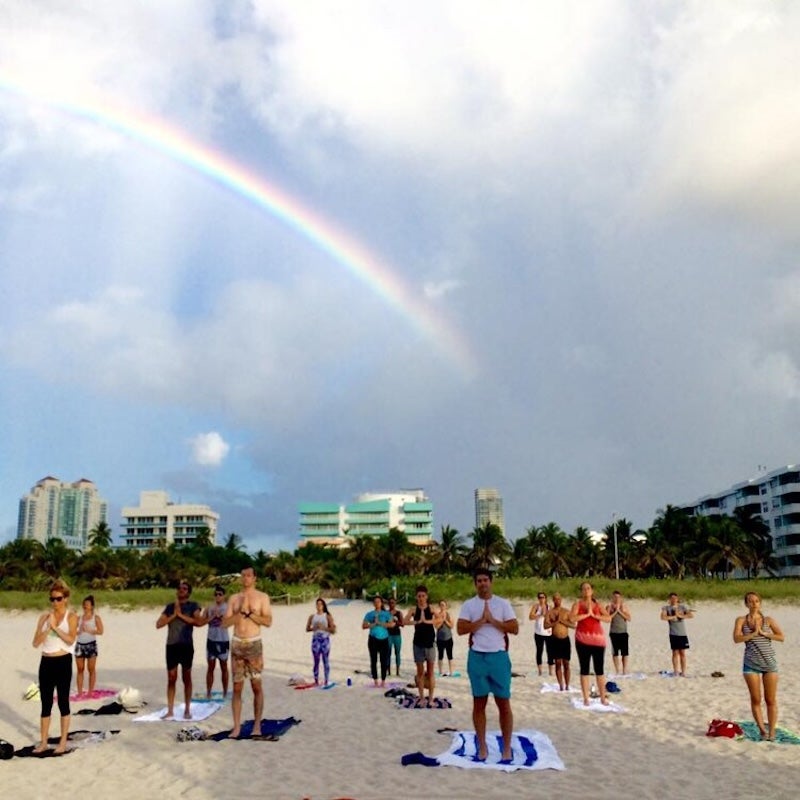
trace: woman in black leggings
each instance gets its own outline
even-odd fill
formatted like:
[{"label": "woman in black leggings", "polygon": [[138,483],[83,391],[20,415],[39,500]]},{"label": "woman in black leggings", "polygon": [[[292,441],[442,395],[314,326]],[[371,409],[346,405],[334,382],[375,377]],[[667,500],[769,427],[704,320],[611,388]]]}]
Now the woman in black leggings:
[{"label": "woman in black leggings", "polygon": [[39,668],[39,685],[41,702],[40,741],[33,751],[40,754],[48,749],[48,739],[54,692],[57,692],[59,711],[61,716],[59,745],[54,749],[56,753],[65,753],[70,722],[70,708],[69,697],[72,678],[72,663],[74,644],[77,636],[78,620],[77,614],[68,608],[69,589],[65,583],[57,579],[52,585],[49,593],[50,609],[38,618],[32,644],[36,648],[42,647],[42,655]]}]

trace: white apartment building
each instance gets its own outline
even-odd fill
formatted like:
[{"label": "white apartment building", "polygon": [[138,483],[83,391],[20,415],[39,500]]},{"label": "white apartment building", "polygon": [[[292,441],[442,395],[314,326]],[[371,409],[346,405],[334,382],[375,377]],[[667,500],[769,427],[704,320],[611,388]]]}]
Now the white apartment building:
[{"label": "white apartment building", "polygon": [[358,495],[355,502],[345,505],[333,503],[303,503],[299,504],[300,526],[300,546],[310,543],[340,546],[347,546],[352,537],[362,535],[379,536],[387,534],[392,527],[405,533],[410,543],[423,547],[433,546],[433,505],[422,489],[412,489],[393,492],[369,492]]},{"label": "white apartment building", "polygon": [[121,513],[124,520],[122,527],[124,531],[122,535],[126,547],[144,551],[172,544],[185,545],[194,542],[201,530],[207,528],[210,534],[210,541],[213,546],[216,542],[219,515],[206,505],[177,503],[170,502],[167,491],[141,491],[139,507],[123,507]]},{"label": "white apartment building", "polygon": [[475,521],[476,527],[482,527],[489,523],[495,524],[505,533],[504,515],[503,508],[503,499],[498,490],[494,488],[477,488],[474,493],[475,503]]},{"label": "white apartment building", "polygon": [[67,483],[49,475],[36,483],[29,493],[21,498],[19,505],[17,539],[35,539],[45,545],[49,539],[60,538],[69,549],[83,550],[88,548],[89,533],[100,523],[107,521],[107,502],[101,498],[95,485],[91,480],[83,478],[73,483]]},{"label": "white apartment building", "polygon": [[778,575],[800,577],[800,465],[788,465],[737,484],[722,492],[702,497],[693,503],[680,506],[685,510],[696,516],[732,515],[735,508],[745,508],[761,518],[769,527],[773,541],[773,553],[778,565]]}]

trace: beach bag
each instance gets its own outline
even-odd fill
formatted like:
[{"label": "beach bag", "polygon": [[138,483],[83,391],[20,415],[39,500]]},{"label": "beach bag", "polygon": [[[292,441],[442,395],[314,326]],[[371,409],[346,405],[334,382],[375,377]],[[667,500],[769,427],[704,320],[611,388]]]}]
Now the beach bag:
[{"label": "beach bag", "polygon": [[734,738],[745,735],[743,729],[735,722],[725,720],[715,719],[709,725],[706,735],[713,737],[719,737]]},{"label": "beach bag", "polygon": [[0,739],[0,759],[5,760],[11,759],[14,755],[14,746],[5,740]]}]

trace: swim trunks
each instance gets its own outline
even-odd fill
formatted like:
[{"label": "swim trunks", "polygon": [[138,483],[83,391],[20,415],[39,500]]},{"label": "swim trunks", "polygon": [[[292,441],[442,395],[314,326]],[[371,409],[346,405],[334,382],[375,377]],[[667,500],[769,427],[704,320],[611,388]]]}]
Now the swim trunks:
[{"label": "swim trunks", "polygon": [[260,637],[249,639],[243,639],[233,636],[231,644],[231,655],[233,679],[233,683],[240,683],[249,678],[251,681],[261,680],[261,673],[263,669],[263,659],[262,642]]},{"label": "swim trunks", "polygon": [[206,645],[207,660],[213,660],[228,661],[230,645],[229,641],[215,641],[208,638]]}]

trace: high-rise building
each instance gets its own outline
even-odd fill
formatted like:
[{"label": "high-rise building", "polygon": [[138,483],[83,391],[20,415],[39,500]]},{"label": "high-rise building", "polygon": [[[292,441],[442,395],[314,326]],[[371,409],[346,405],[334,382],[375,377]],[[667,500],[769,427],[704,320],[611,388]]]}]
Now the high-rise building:
[{"label": "high-rise building", "polygon": [[735,509],[740,508],[760,517],[768,525],[773,541],[773,555],[777,563],[779,576],[800,576],[800,465],[790,465],[769,472],[765,472],[757,477],[734,485],[721,493],[703,496],[693,503],[679,506],[694,516],[713,516],[732,515]]},{"label": "high-rise building", "polygon": [[505,529],[503,507],[503,500],[498,490],[493,488],[477,488],[474,493],[475,501],[475,521],[476,527],[482,527],[489,523],[496,524],[505,533]]},{"label": "high-rise building", "polygon": [[34,539],[46,544],[49,539],[59,538],[71,549],[86,550],[90,533],[99,523],[107,521],[107,502],[101,498],[95,485],[91,480],[83,478],[73,483],[65,483],[54,477],[47,476],[36,483],[29,493],[20,499],[17,535],[17,539]]},{"label": "high-rise building", "polygon": [[140,496],[140,504],[136,507],[123,507],[121,512],[124,519],[122,526],[124,530],[122,537],[128,549],[147,550],[172,544],[184,545],[193,543],[204,529],[208,530],[211,545],[215,544],[219,517],[209,506],[201,504],[172,503],[166,491],[141,491]]},{"label": "high-rise building", "polygon": [[355,502],[345,505],[333,503],[303,503],[299,504],[300,526],[300,547],[309,542],[346,547],[353,537],[362,535],[379,536],[387,534],[391,528],[396,528],[406,534],[409,542],[421,547],[433,547],[433,505],[422,489],[413,489],[394,492],[371,492],[358,495]]}]

